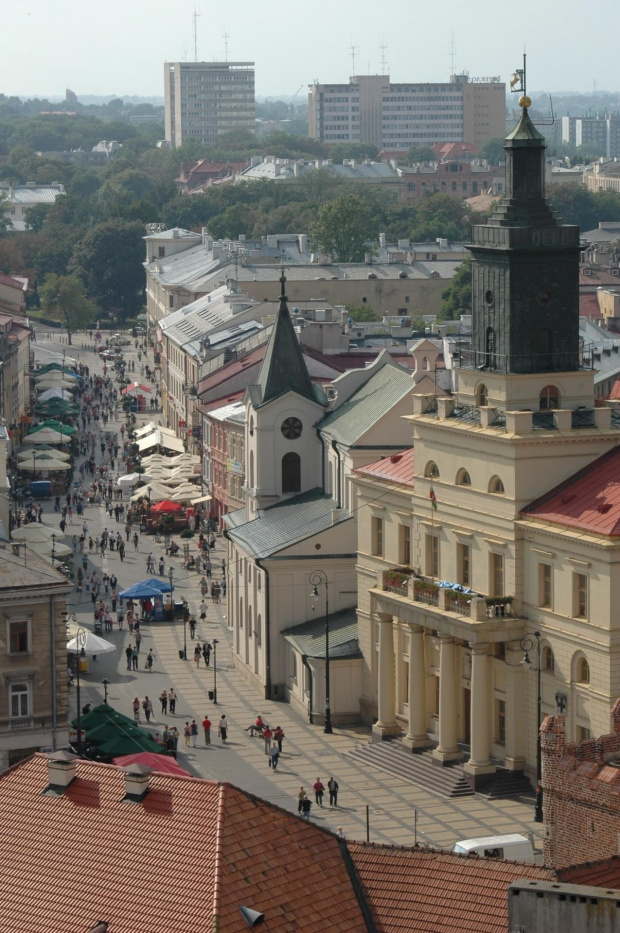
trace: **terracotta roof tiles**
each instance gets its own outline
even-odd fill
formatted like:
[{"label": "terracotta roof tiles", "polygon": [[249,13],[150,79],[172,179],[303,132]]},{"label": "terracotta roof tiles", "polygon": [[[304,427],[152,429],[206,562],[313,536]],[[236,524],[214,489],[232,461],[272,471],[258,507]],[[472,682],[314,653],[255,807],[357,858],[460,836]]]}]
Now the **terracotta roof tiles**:
[{"label": "terracotta roof tiles", "polygon": [[414,451],[412,447],[400,453],[394,454],[356,469],[355,473],[400,485],[414,486]]},{"label": "terracotta roof tiles", "polygon": [[608,859],[560,869],[557,872],[558,879],[563,882],[573,884],[607,888],[620,889],[620,856],[613,856]]}]

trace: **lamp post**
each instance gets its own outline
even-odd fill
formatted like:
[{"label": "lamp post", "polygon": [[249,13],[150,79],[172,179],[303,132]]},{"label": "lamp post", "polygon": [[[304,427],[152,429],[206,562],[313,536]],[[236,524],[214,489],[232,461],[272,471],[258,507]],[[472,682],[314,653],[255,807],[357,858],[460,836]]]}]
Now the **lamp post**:
[{"label": "lamp post", "polygon": [[[76,634],[76,642],[79,647],[77,658],[77,675],[76,688],[77,710],[77,739],[76,746],[79,755],[82,751],[81,726],[81,716],[82,712],[81,703],[80,664],[82,658],[86,656],[84,646],[87,631],[83,627],[79,627]],[[75,613],[72,618],[75,620]]]},{"label": "lamp post", "polygon": [[52,539],[52,552],[51,556],[52,566],[54,566],[55,554],[56,534],[53,533],[51,537]]},{"label": "lamp post", "polygon": [[311,594],[313,601],[317,604],[320,597],[319,587],[325,586],[325,639],[326,643],[325,654],[325,703],[324,726],[324,733],[329,734],[333,733],[331,718],[330,677],[329,632],[329,582],[326,573],[320,570],[311,573],[308,578],[310,583],[313,587]]},{"label": "lamp post", "polygon": [[540,728],[541,724],[542,703],[541,682],[541,634],[537,632],[527,633],[520,639],[520,646],[524,653],[521,663],[526,670],[533,668],[529,653],[536,648],[537,654],[537,781],[535,803],[535,822],[543,823],[542,757]]},{"label": "lamp post", "polygon": [[214,679],[213,700],[214,704],[217,704],[217,651],[218,639],[214,638],[212,640],[213,649],[214,665]]},{"label": "lamp post", "polygon": [[108,686],[110,682],[109,679],[105,678],[101,681],[104,686],[104,704],[107,705],[108,703]]}]

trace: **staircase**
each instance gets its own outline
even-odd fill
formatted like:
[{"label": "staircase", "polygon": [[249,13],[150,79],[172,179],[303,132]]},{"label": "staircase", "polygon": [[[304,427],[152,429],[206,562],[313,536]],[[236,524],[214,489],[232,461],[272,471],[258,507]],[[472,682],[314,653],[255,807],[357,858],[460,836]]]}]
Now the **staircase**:
[{"label": "staircase", "polygon": [[498,768],[497,772],[488,781],[478,792],[483,796],[494,799],[522,796],[534,797],[534,790],[530,781],[521,771],[513,771],[502,768]]},{"label": "staircase", "polygon": [[377,743],[366,743],[358,745],[350,754],[358,760],[410,782],[421,786],[430,793],[451,799],[472,796],[474,792],[467,779],[461,762],[451,762],[439,767],[432,757],[432,749],[411,752],[397,737]]}]

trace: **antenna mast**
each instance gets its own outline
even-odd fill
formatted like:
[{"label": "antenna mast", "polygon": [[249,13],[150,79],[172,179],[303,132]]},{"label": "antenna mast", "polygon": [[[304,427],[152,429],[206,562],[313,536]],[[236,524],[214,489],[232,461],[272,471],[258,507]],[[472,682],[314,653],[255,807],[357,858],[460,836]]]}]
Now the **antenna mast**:
[{"label": "antenna mast", "polygon": [[352,60],[352,76],[355,77],[355,63],[357,54],[360,48],[352,44],[350,47],[350,52]]},{"label": "antenna mast", "polygon": [[197,11],[196,4],[194,4],[193,19],[193,25],[194,47],[194,61],[197,62],[198,60],[198,54],[197,31],[197,20],[200,15]]},{"label": "antenna mast", "polygon": [[455,51],[454,33],[452,31],[451,38],[450,54],[451,62],[451,75],[454,75],[455,71],[454,69]]},{"label": "antenna mast", "polygon": [[224,43],[225,57],[225,62],[229,61],[228,60],[228,41],[230,37],[230,35],[227,30],[226,28],[223,34]]},{"label": "antenna mast", "polygon": [[387,72],[387,68],[386,53],[387,46],[384,41],[383,41],[379,48],[381,52],[381,72],[384,76]]}]

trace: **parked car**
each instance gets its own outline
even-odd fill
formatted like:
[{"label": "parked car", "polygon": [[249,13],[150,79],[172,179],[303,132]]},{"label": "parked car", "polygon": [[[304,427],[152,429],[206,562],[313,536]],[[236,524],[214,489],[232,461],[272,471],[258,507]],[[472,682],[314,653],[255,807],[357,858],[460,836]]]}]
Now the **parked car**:
[{"label": "parked car", "polygon": [[453,847],[452,852],[463,854],[476,855],[488,858],[502,859],[528,863],[535,863],[534,848],[531,839],[521,834],[507,834],[495,836],[472,838],[457,842]]},{"label": "parked car", "polygon": [[52,495],[52,483],[48,480],[40,480],[31,482],[21,487],[16,489],[14,493],[15,497],[39,499],[49,499]]}]

